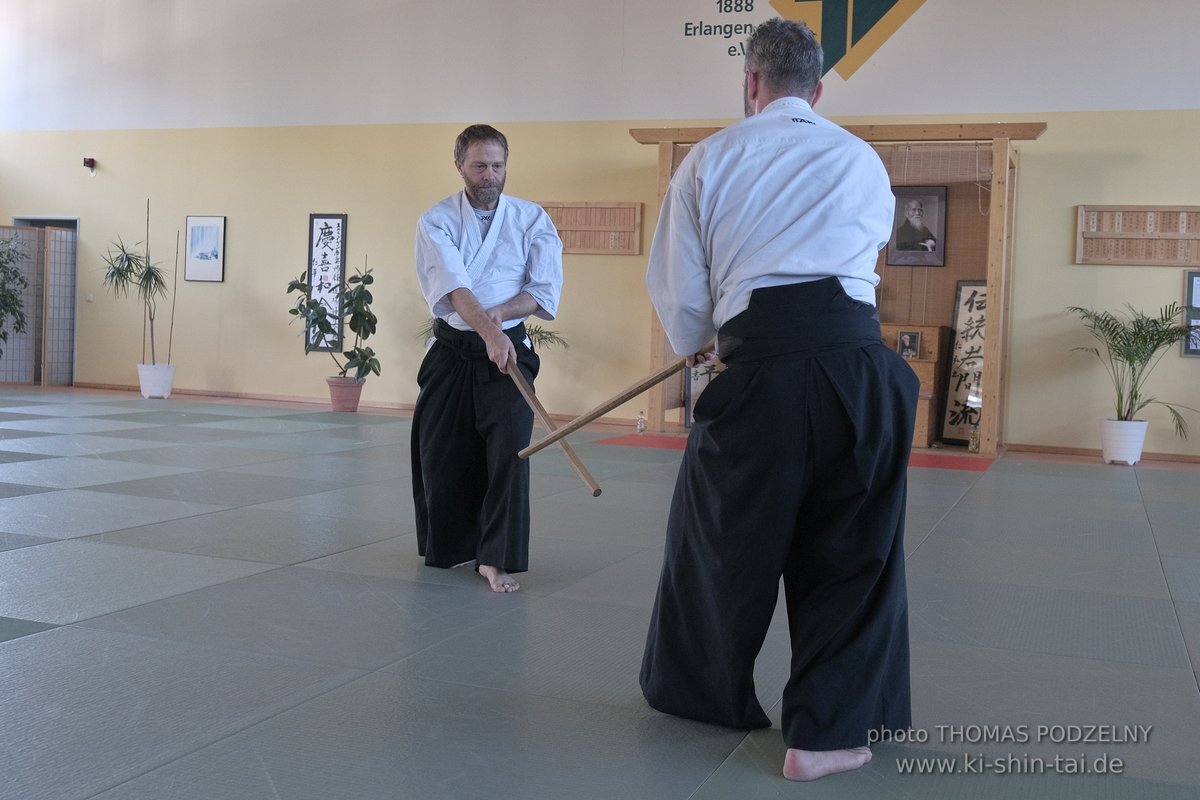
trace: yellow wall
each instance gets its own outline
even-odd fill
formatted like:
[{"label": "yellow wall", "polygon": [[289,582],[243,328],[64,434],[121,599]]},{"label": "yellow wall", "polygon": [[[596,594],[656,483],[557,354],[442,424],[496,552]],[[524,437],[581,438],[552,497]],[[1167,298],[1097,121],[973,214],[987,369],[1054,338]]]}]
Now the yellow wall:
[{"label": "yellow wall", "polygon": [[[299,325],[289,325],[287,283],[306,267],[309,213],[348,213],[348,263],[359,268],[367,258],[375,274],[379,335],[370,342],[381,356],[383,375],[369,379],[363,403],[403,405],[415,402],[415,374],[424,349],[416,333],[428,314],[415,279],[411,255],[415,220],[426,208],[462,186],[452,163],[452,143],[461,124],[0,134],[0,220],[20,216],[59,216],[80,218],[77,383],[136,386],[135,363],[141,359],[140,307],[133,300],[112,298],[102,287],[101,254],[119,234],[127,243],[143,240],[146,198],[150,199],[152,257],[171,265],[176,237],[188,214],[227,216],[224,283],[179,282],[173,352],[176,389],[263,396],[323,399],[332,364],[326,354],[303,355]],[[565,287],[558,320],[548,325],[570,341],[570,350],[544,350],[539,392],[552,413],[575,414],[594,406],[647,372],[650,310],[644,289],[645,256],[566,256]],[[605,122],[565,124],[498,124],[511,141],[508,193],[536,200],[643,201],[651,232],[657,198],[656,149],[634,143],[627,130],[640,123]],[[613,413],[633,419],[640,409],[635,402]],[[81,166],[84,155],[98,160],[95,177]]]},{"label": "yellow wall", "polygon": [[[1065,306],[1074,305],[1119,311],[1127,303],[1150,314],[1172,301],[1183,302],[1183,268],[1159,266],[1095,266],[1074,264],[1074,233],[1077,204],[1200,205],[1200,162],[1195,158],[1196,131],[1200,129],[1200,110],[1183,111],[1054,114],[1046,117],[1050,127],[1040,140],[1023,147],[1019,191],[1007,433],[1008,442],[1061,447],[1099,447],[1098,419],[1113,415],[1112,388],[1099,362],[1091,355],[1071,351],[1072,347],[1094,345],[1078,321],[1062,313]],[[1200,359],[1181,357],[1175,347],[1164,356],[1147,383],[1151,393],[1167,401],[1200,408]],[[1200,456],[1200,413],[1185,412],[1193,432],[1189,440],[1176,438],[1166,410],[1152,405],[1138,417],[1150,420],[1145,452]]]},{"label": "yellow wall", "polygon": [[[21,216],[78,216],[80,227],[77,382],[133,386],[140,350],[139,311],[134,302],[113,300],[101,286],[100,255],[111,239],[141,240],[146,197],[151,199],[151,242],[155,259],[172,262],[175,234],[188,214],[227,216],[226,275],[224,283],[179,283],[173,358],[178,389],[321,400],[330,364],[322,353],[303,357],[298,327],[289,324],[286,282],[305,268],[308,213],[347,213],[349,266],[361,266],[367,256],[376,274],[383,376],[369,380],[363,402],[402,405],[415,401],[414,376],[424,348],[414,333],[428,313],[418,293],[411,260],[413,226],[423,209],[462,186],[449,155],[460,124],[41,133],[0,133],[0,220]],[[1099,364],[1070,348],[1088,343],[1080,327],[1061,311],[1072,304],[1118,309],[1126,301],[1150,310],[1182,297],[1180,268],[1074,266],[1074,207],[1078,204],[1200,204],[1200,164],[1192,157],[1200,111],[1012,115],[1004,120],[1046,120],[1049,130],[1040,140],[1021,144],[1006,442],[1063,448],[1098,448],[1097,420],[1108,412],[1110,390]],[[560,318],[551,325],[572,343],[569,351],[546,350],[538,392],[551,413],[576,415],[647,373],[650,308],[644,290],[645,253],[656,216],[657,150],[629,138],[629,127],[721,124],[716,120],[497,124],[511,139],[509,193],[535,200],[644,202],[644,254],[639,257],[567,256]],[[1151,378],[1153,391],[1164,398],[1200,408],[1200,359],[1181,359],[1172,351]],[[1200,455],[1200,415],[1190,416],[1198,432],[1187,442],[1174,437],[1164,411],[1151,409],[1147,452]],[[964,117],[844,119],[843,123],[964,121]],[[637,399],[612,413],[631,420],[645,404]],[[84,155],[99,161],[95,178],[80,165]],[[996,121],[979,115],[966,121]]]}]

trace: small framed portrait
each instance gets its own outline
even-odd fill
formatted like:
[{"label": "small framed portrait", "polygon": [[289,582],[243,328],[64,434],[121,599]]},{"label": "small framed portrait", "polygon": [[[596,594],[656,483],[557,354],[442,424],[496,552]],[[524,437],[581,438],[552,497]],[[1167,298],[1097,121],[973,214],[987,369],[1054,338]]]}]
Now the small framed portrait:
[{"label": "small framed portrait", "polygon": [[892,235],[887,246],[886,264],[902,266],[944,266],[947,186],[892,186],[896,201]]},{"label": "small framed portrait", "polygon": [[921,334],[919,331],[902,331],[898,333],[896,350],[904,359],[916,359],[920,357]]}]

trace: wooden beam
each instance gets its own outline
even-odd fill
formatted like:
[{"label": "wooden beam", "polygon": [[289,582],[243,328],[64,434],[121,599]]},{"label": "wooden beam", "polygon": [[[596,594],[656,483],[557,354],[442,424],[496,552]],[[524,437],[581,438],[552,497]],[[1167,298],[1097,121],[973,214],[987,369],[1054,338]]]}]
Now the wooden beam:
[{"label": "wooden beam", "polygon": [[1009,232],[1009,201],[1010,145],[1008,140],[1001,138],[993,142],[987,259],[987,276],[988,320],[984,344],[984,372],[982,380],[982,413],[979,434],[980,454],[994,457],[997,453],[1002,434],[1002,385],[1006,347],[1006,318],[1005,299],[1007,295],[1011,258]]},{"label": "wooden beam", "polygon": [[[1047,128],[1046,122],[1028,123],[905,124],[857,125],[842,126],[848,131],[868,142],[911,141],[985,141],[998,139],[1019,140],[1036,140]],[[684,144],[697,142],[723,129],[719,127],[675,127],[671,128],[640,128],[630,129],[630,135],[638,142],[644,144],[656,144],[667,142]]]},{"label": "wooden beam", "polygon": [[659,144],[664,142],[677,143],[694,143],[722,129],[721,127],[693,127],[687,128],[681,127],[667,128],[636,128],[629,131],[632,137],[641,144]]},{"label": "wooden beam", "polygon": [[992,123],[915,125],[909,124],[869,125],[862,126],[846,125],[844,129],[869,142],[902,141],[983,141],[1004,139],[1009,140],[1035,140],[1045,131],[1048,125],[1040,123]]}]

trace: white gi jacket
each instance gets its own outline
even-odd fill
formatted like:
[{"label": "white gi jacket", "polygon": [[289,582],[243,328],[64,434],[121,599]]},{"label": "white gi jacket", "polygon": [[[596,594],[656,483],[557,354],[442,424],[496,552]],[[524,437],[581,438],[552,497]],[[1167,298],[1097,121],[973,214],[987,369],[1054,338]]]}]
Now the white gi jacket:
[{"label": "white gi jacket", "polygon": [[[550,218],[538,204],[501,194],[486,240],[482,239],[479,223],[464,192],[459,192],[436,204],[419,219],[416,231],[414,254],[419,283],[431,312],[459,330],[471,330],[470,326],[454,310],[448,296],[456,288],[469,288],[485,309],[507,301],[522,291],[529,293],[540,307],[534,316],[551,321],[556,316],[562,285],[562,243]],[[522,319],[505,321],[504,328],[519,324]]]},{"label": "white gi jacket", "polygon": [[647,279],[650,296],[675,352],[685,356],[701,351],[724,323],[746,309],[753,289],[837,276],[849,297],[875,305],[876,257],[890,237],[895,203],[886,169],[869,145],[820,116],[800,97],[777,99],[759,112],[695,144],[674,175],[664,200],[649,255]]}]

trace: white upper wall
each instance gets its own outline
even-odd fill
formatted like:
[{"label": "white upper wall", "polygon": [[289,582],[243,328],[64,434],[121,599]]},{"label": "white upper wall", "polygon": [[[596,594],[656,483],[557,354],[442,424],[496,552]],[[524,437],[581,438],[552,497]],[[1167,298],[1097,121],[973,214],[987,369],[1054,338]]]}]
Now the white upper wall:
[{"label": "white upper wall", "polygon": [[[754,24],[776,14],[766,0],[752,2],[754,11],[722,14],[713,0],[342,0],[0,0],[0,130],[51,130],[450,122],[467,119],[517,121],[723,118],[740,116],[741,57],[728,54],[745,36],[684,36],[685,23]],[[928,0],[847,82],[830,72],[821,111],[832,116],[1199,108],[1200,2],[1167,0],[1135,6],[1127,0]]]}]

